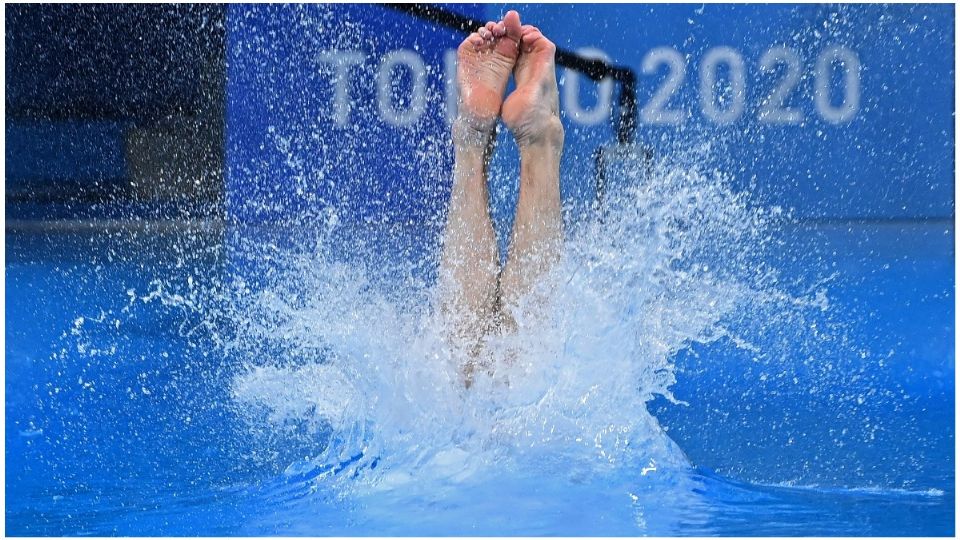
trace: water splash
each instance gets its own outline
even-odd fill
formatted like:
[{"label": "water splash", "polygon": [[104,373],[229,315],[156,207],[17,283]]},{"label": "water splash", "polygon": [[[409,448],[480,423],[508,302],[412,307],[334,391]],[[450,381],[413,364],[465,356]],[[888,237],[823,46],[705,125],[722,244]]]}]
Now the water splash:
[{"label": "water splash", "polygon": [[[432,281],[417,276],[409,259],[367,256],[343,262],[337,227],[328,227],[307,249],[271,249],[276,270],[259,292],[246,291],[233,313],[239,328],[233,348],[241,353],[243,368],[232,384],[232,396],[253,430],[275,433],[286,429],[325,441],[322,451],[294,467],[298,472],[310,467],[352,478],[361,468],[363,483],[377,484],[424,474],[467,475],[490,467],[572,471],[626,469],[651,473],[690,466],[684,456],[647,410],[646,403],[658,395],[676,402],[669,388],[676,381],[673,360],[678,350],[732,335],[724,323],[763,302],[783,309],[812,300],[794,297],[769,285],[774,271],[759,263],[770,225],[780,213],[751,207],[746,197],[733,191],[723,174],[662,163],[643,182],[633,184],[608,201],[605,211],[581,222],[569,223],[562,261],[540,285],[548,303],[539,317],[517,312],[518,332],[489,340],[493,369],[465,390],[458,361],[445,342],[442,326],[431,310]],[[383,280],[384,265],[392,265],[399,279]]]}]

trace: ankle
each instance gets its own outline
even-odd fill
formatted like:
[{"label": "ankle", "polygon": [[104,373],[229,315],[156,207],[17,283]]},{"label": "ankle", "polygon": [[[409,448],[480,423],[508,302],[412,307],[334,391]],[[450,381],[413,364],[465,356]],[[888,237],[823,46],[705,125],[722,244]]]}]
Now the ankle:
[{"label": "ankle", "polygon": [[456,148],[472,148],[484,150],[488,147],[494,135],[494,131],[492,127],[488,128],[462,116],[454,121],[451,127],[452,140]]},{"label": "ankle", "polygon": [[520,126],[514,130],[515,139],[521,151],[532,150],[550,150],[558,152],[562,149],[565,133],[562,123],[557,115],[552,115],[543,120]]}]

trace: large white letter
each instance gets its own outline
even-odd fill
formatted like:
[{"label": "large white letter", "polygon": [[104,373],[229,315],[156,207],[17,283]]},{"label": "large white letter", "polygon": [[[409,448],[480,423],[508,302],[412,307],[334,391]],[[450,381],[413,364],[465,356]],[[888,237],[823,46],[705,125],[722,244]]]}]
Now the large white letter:
[{"label": "large white letter", "polygon": [[[836,124],[852,120],[858,111],[860,103],[860,63],[857,54],[846,46],[832,46],[822,52],[817,61],[815,75],[815,99],[816,107],[822,118],[828,122]],[[831,76],[834,63],[840,63],[844,71],[844,89],[843,102],[838,106],[834,107],[831,102]]]},{"label": "large white letter", "polygon": [[687,111],[667,109],[666,107],[671,97],[681,86],[685,78],[686,62],[684,56],[674,49],[669,47],[658,47],[648,52],[642,62],[642,73],[650,75],[656,74],[660,65],[667,65],[669,69],[667,77],[648,103],[640,110],[640,118],[644,123],[665,125],[682,123],[687,115]]},{"label": "large white letter", "polygon": [[[597,91],[597,103],[593,108],[587,109],[582,108],[579,101],[580,85],[580,76],[575,70],[565,69],[564,76],[563,96],[564,106],[573,122],[582,125],[596,125],[609,120],[611,109],[614,81],[609,77],[604,78],[596,87]],[[600,49],[592,47],[585,47],[577,50],[580,55],[587,58],[609,61],[609,57]]]},{"label": "large white letter", "polygon": [[[413,51],[402,49],[387,53],[384,57],[379,69],[377,80],[379,110],[382,118],[391,124],[400,127],[408,126],[419,120],[425,109],[426,101],[426,70],[425,65],[421,57]],[[411,72],[412,86],[409,106],[402,110],[395,109],[392,102],[392,68],[403,65]]]},{"label": "large white letter", "polygon": [[[711,48],[703,59],[700,68],[700,96],[703,113],[714,122],[721,124],[727,124],[736,120],[743,112],[745,104],[745,79],[743,59],[737,51],[727,46]],[[721,63],[727,64],[729,70],[731,103],[723,108],[718,106],[716,93],[717,67]]]},{"label": "large white letter", "polygon": [[802,69],[801,59],[797,52],[784,46],[776,46],[771,48],[760,58],[760,69],[765,72],[773,72],[779,64],[783,64],[787,68],[783,77],[768,97],[761,102],[759,116],[760,122],[787,124],[800,124],[803,120],[803,115],[801,111],[787,106],[786,102],[791,93],[800,82]]},{"label": "large white letter", "polygon": [[365,58],[364,52],[356,51],[326,51],[318,54],[318,61],[332,65],[335,69],[334,93],[333,106],[334,110],[333,119],[336,126],[344,126],[349,122],[350,104],[349,88],[350,76],[350,68],[362,64]]}]

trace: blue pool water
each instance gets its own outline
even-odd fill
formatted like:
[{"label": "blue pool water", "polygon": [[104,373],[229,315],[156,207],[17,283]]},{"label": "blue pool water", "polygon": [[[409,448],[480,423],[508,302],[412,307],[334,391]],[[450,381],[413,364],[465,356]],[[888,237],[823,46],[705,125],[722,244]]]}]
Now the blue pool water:
[{"label": "blue pool water", "polygon": [[[700,241],[702,260],[681,249],[659,267],[656,248],[605,265],[594,242],[578,243],[571,228],[570,259],[578,260],[585,248],[594,263],[564,277],[565,288],[579,297],[551,329],[566,334],[556,366],[542,350],[529,353],[544,364],[509,372],[510,384],[463,396],[433,368],[427,311],[437,228],[337,226],[335,232],[252,228],[123,228],[112,230],[8,229],[6,281],[6,531],[12,535],[369,535],[373,534],[754,535],[952,535],[954,531],[954,229],[952,221],[855,223],[777,223],[755,239],[705,198],[714,215],[700,215]],[[643,235],[634,230],[650,223],[622,220],[610,245],[631,254],[666,233]],[[760,262],[721,251],[727,266],[707,272],[705,247],[719,237],[738,242],[731,249],[762,252]],[[757,271],[762,265],[776,269],[776,277]]]},{"label": "blue pool water", "polygon": [[[453,14],[498,21],[512,7],[561,47],[558,86],[565,136],[560,179],[565,229],[562,255],[511,314],[517,330],[484,338],[484,371],[465,389],[460,355],[437,311],[436,273],[454,166],[448,123],[456,116],[455,50],[465,35],[433,7],[414,14],[385,5],[231,5],[227,7],[25,7],[9,11],[7,44],[13,70],[8,72],[5,375],[6,533],[13,535],[953,535],[955,531],[955,388],[954,11],[944,5],[453,5]],[[502,131],[489,166],[489,203],[502,253],[506,253],[517,197],[518,146]],[[617,80],[590,81],[571,56],[604,57],[619,67]]]}]

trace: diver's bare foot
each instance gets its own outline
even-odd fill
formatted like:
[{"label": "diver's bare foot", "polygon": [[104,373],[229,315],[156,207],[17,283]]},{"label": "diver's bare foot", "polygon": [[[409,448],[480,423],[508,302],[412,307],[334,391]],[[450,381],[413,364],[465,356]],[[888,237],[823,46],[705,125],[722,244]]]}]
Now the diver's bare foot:
[{"label": "diver's bare foot", "polygon": [[466,38],[457,49],[457,80],[460,99],[458,123],[461,131],[473,131],[480,135],[491,133],[499,117],[504,93],[518,56],[521,33],[520,18],[518,12],[510,10],[501,22],[490,22]]},{"label": "diver's bare foot", "polygon": [[503,102],[502,115],[504,122],[511,130],[520,146],[546,142],[558,147],[562,145],[563,137],[563,129],[559,117],[559,100],[556,76],[555,59],[556,46],[535,27],[531,25],[523,25],[521,29],[520,56],[514,67],[514,75],[517,89]]}]

